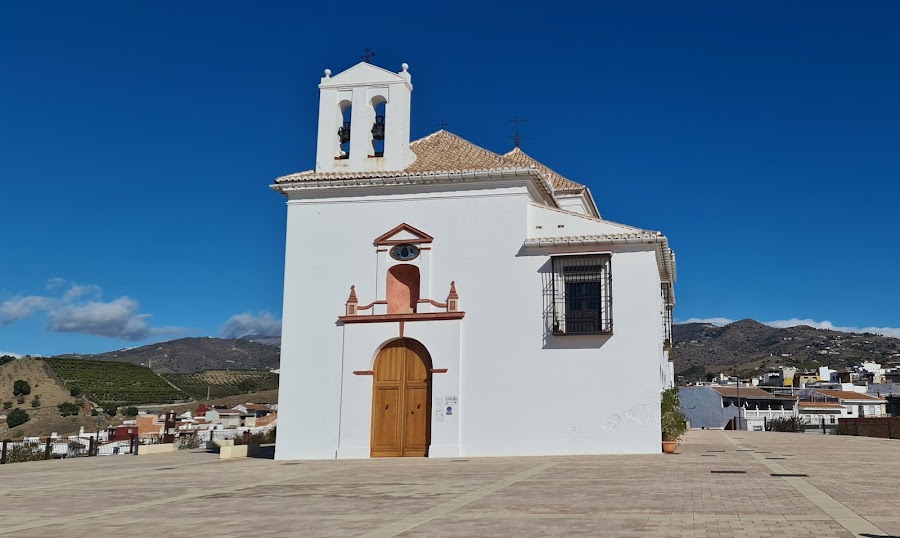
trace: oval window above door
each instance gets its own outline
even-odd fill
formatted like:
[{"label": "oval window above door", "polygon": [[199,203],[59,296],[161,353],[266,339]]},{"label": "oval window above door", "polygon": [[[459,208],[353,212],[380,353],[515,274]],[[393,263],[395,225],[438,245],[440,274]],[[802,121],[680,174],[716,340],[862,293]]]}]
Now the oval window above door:
[{"label": "oval window above door", "polygon": [[390,255],[393,259],[401,261],[408,261],[417,258],[420,252],[419,248],[413,245],[407,244],[400,244],[392,247],[390,251]]}]

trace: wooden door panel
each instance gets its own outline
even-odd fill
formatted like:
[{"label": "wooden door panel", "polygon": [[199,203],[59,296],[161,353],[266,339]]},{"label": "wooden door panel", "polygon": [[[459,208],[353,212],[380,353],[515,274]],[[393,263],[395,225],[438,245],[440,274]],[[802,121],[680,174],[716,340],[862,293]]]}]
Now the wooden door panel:
[{"label": "wooden door panel", "polygon": [[380,352],[376,362],[375,375],[375,383],[386,382],[402,383],[403,378],[403,369],[407,354],[405,347],[394,343],[386,347]]},{"label": "wooden door panel", "polygon": [[401,388],[376,387],[373,402],[372,452],[372,456],[401,456],[401,420],[402,416],[401,399]]},{"label": "wooden door panel", "polygon": [[403,339],[391,343],[380,351],[374,365],[371,456],[426,456],[430,440],[430,422],[431,418],[430,389],[432,363],[428,351],[418,341]]},{"label": "wooden door panel", "polygon": [[424,362],[417,354],[410,352],[406,358],[405,382],[413,384],[423,384],[427,383],[430,374],[429,369]]},{"label": "wooden door panel", "polygon": [[428,445],[427,437],[430,417],[428,401],[428,386],[420,387],[407,386],[405,393],[405,414],[404,435],[402,451],[402,456],[426,456]]},{"label": "wooden door panel", "polygon": [[426,349],[420,343],[413,341],[409,341],[406,357],[406,368],[405,377],[406,381],[411,382],[425,383],[429,381],[430,376],[431,362],[430,357]]}]

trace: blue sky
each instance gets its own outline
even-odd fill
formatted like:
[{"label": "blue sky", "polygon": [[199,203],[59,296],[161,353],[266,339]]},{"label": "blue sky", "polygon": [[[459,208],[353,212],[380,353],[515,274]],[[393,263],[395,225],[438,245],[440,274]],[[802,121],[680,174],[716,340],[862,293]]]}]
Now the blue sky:
[{"label": "blue sky", "polygon": [[563,174],[590,187],[605,218],[665,232],[679,256],[677,319],[755,319],[788,325],[796,318],[843,327],[877,327],[900,336],[895,279],[900,257],[894,243],[900,175],[900,2],[594,2],[591,6],[517,2],[514,8],[486,3],[341,3],[155,2],[18,2],[0,4],[0,323],[0,351],[43,354],[101,351],[187,335],[227,335],[277,328],[281,305],[285,209],[282,198],[267,187],[276,176],[313,167],[319,78],[326,67],[338,72],[356,63],[367,46],[377,52],[373,63],[396,71],[406,61],[414,78],[412,137],[425,136],[445,119],[449,130],[496,152],[510,150],[511,117],[523,116],[524,150]]}]

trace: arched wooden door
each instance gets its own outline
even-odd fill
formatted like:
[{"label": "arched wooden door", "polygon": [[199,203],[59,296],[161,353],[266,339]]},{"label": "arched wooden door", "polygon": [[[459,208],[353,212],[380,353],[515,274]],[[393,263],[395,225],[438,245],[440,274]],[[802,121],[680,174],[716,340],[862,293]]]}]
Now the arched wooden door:
[{"label": "arched wooden door", "polygon": [[380,351],[375,361],[372,410],[371,457],[426,456],[430,443],[432,362],[427,350],[419,341],[403,338],[390,343]]}]

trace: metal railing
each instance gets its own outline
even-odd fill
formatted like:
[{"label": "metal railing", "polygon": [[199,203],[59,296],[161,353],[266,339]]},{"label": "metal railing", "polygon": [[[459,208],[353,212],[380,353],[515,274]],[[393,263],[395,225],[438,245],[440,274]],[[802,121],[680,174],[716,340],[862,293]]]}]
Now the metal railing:
[{"label": "metal railing", "polygon": [[68,439],[48,437],[44,439],[36,438],[28,438],[20,440],[5,440],[0,443],[0,464],[16,463],[34,461],[90,456],[96,455],[98,445],[93,437],[89,438],[72,438]]},{"label": "metal railing", "polygon": [[[136,454],[138,446],[161,444],[164,440],[161,434],[142,434],[123,437],[97,440],[97,437],[42,438],[27,438],[19,440],[5,440],[0,443],[0,464],[84,457]],[[201,448],[204,440],[196,433],[178,435],[174,441],[176,450]]]}]

